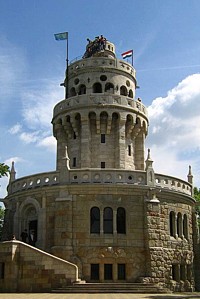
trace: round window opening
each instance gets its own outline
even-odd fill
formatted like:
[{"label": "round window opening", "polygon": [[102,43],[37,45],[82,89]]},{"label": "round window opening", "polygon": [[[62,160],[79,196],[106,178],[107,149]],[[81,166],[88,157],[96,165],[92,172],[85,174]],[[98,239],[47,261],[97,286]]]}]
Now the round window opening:
[{"label": "round window opening", "polygon": [[100,78],[101,81],[106,81],[107,80],[107,76],[105,75],[101,75]]},{"label": "round window opening", "polygon": [[74,83],[76,86],[79,82],[79,79],[77,77],[74,81]]},{"label": "round window opening", "polygon": [[132,176],[128,176],[128,179],[131,180],[132,180]]},{"label": "round window opening", "polygon": [[126,84],[129,88],[130,86],[130,81],[128,80],[127,79]]}]

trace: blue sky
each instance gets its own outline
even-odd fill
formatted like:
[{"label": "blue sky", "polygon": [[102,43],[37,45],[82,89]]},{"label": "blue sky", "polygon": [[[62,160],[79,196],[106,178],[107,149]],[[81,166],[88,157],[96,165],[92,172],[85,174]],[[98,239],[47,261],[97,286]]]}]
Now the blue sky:
[{"label": "blue sky", "polygon": [[[54,33],[69,31],[69,61],[84,54],[86,43],[86,37],[92,39],[97,35],[103,34],[106,38],[115,44],[117,57],[120,58],[121,53],[131,49],[134,51],[134,66],[137,72],[137,80],[140,87],[137,91],[136,97],[141,97],[143,102],[149,109],[150,126],[146,146],[151,148],[151,156],[154,161],[154,167],[156,172],[177,176],[186,179],[188,172],[188,165],[191,165],[195,181],[195,185],[199,187],[200,161],[200,73],[200,0],[124,0],[75,0],[71,1],[63,0],[18,0],[0,0],[0,87],[0,161],[10,164],[14,159],[18,177],[36,173],[54,170],[56,158],[55,153],[55,142],[52,136],[52,130],[51,123],[53,106],[64,98],[64,91],[60,84],[64,79],[66,52],[66,43],[55,41]],[[7,179],[0,179],[0,198],[6,194],[5,187],[7,183]]]}]

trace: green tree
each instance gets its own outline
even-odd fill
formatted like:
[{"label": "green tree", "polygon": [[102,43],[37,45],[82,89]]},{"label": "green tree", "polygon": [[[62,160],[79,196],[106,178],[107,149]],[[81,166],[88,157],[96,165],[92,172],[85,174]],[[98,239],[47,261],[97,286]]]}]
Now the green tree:
[{"label": "green tree", "polygon": [[196,204],[196,212],[198,216],[197,215],[198,219],[198,224],[200,229],[200,189],[199,189],[196,187],[194,187],[194,196],[195,200],[199,203]]},{"label": "green tree", "polygon": [[8,176],[9,170],[9,166],[3,163],[0,163],[0,178],[4,176]]},{"label": "green tree", "polygon": [[5,209],[4,208],[0,206],[0,239],[1,241],[2,233],[2,232],[4,220]]},{"label": "green tree", "polygon": [[199,189],[196,187],[194,187],[194,197],[196,200],[196,201],[200,202],[200,189]]}]

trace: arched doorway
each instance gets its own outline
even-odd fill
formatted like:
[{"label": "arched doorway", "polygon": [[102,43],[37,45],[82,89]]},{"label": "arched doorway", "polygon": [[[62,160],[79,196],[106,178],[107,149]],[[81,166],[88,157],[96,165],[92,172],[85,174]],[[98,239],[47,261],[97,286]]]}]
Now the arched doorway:
[{"label": "arched doorway", "polygon": [[21,233],[26,229],[29,237],[29,241],[30,245],[33,245],[42,249],[46,248],[45,247],[46,232],[45,219],[45,214],[42,210],[39,203],[36,199],[32,198],[27,198],[27,199],[23,201],[17,210],[15,216],[15,229],[16,233],[15,234],[18,239],[21,240]]}]

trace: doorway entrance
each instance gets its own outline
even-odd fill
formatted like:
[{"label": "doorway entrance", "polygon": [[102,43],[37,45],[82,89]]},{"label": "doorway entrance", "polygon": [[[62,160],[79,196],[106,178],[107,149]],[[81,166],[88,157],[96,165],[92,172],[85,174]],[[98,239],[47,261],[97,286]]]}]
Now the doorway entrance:
[{"label": "doorway entrance", "polygon": [[113,268],[112,266],[114,265],[110,264],[104,264],[104,280],[113,280]]},{"label": "doorway entrance", "polygon": [[37,241],[37,225],[38,221],[36,220],[30,220],[29,223],[29,243],[31,243],[31,245],[35,245],[35,244]]}]

